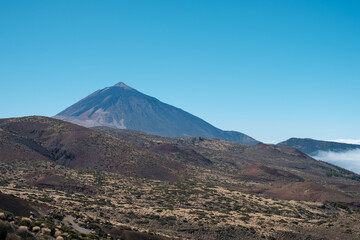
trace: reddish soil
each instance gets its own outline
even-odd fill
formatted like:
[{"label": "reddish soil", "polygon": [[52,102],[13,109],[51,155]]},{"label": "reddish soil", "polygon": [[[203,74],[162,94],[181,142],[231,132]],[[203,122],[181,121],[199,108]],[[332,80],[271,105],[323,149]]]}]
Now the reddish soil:
[{"label": "reddish soil", "polygon": [[344,193],[337,190],[331,189],[323,186],[317,183],[311,182],[304,182],[287,187],[278,189],[274,189],[265,191],[264,195],[271,197],[288,200],[299,200],[314,201],[318,201],[322,202],[325,201],[348,202],[353,202],[354,199]]},{"label": "reddish soil", "polygon": [[283,180],[293,182],[297,182],[304,181],[304,179],[298,176],[287,171],[271,167],[268,167],[264,165],[260,164],[254,164],[248,166],[242,170],[240,174],[237,176],[243,179],[257,181],[279,181]]},{"label": "reddish soil", "polygon": [[33,202],[11,195],[4,194],[0,192],[0,209],[10,212],[17,216],[21,216],[28,217],[32,214],[35,216],[40,216],[49,212],[51,208],[47,205]]},{"label": "reddish soil", "polygon": [[[87,185],[77,183],[73,180],[69,179],[67,179],[63,176],[56,175],[56,174],[52,172],[48,172],[36,174],[37,175],[29,175],[27,176],[28,180],[28,184],[34,186],[42,188],[61,190],[63,191],[65,190],[70,191],[68,190],[90,194],[94,192],[93,188]],[[36,177],[36,180],[33,178]]]},{"label": "reddish soil", "polygon": [[113,172],[131,176],[135,176],[160,180],[175,181],[182,181],[181,177],[178,176],[177,171],[186,169],[182,164],[150,151],[140,148],[129,143],[100,132],[73,124],[50,118],[42,117],[24,117],[26,118],[4,119],[0,120],[0,161],[5,162],[20,160],[33,161],[37,160],[46,161],[51,161],[73,169],[83,169],[105,171]]},{"label": "reddish soil", "polygon": [[182,160],[188,161],[198,165],[211,165],[212,161],[204,157],[204,156],[192,149],[181,149],[176,146],[173,144],[166,143],[162,143],[150,149],[150,150],[159,154],[163,154],[167,155],[171,157],[174,156]]}]

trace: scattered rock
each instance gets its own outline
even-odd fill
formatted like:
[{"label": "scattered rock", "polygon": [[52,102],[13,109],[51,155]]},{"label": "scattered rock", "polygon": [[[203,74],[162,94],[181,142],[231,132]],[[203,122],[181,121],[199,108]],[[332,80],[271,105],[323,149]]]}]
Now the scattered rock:
[{"label": "scattered rock", "polygon": [[57,239],[55,240],[63,240],[65,239],[61,236],[59,236],[55,238]]},{"label": "scattered rock", "polygon": [[1,212],[0,213],[0,219],[1,219],[5,220],[6,218],[5,213]]}]

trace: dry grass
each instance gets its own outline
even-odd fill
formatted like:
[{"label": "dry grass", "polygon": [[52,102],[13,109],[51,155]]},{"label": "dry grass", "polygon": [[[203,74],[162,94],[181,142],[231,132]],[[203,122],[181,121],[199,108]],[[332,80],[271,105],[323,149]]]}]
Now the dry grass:
[{"label": "dry grass", "polygon": [[[115,174],[97,172],[72,170],[49,163],[39,163],[29,167],[20,162],[9,165],[0,163],[0,169],[2,173],[0,180],[7,179],[8,183],[0,186],[2,192],[35,201],[43,202],[67,214],[72,214],[77,216],[85,222],[89,218],[111,223],[117,225],[173,237],[196,238],[206,236],[211,239],[215,239],[219,230],[233,228],[235,234],[242,232],[251,232],[251,236],[274,236],[284,232],[296,234],[303,233],[311,234],[315,238],[322,232],[355,239],[360,236],[359,215],[355,210],[351,213],[342,208],[324,207],[323,203],[276,200],[229,189],[225,187],[199,182],[172,183],[159,181],[133,178],[128,178]],[[95,190],[91,194],[72,191],[47,188],[40,188],[28,185],[29,181],[34,180],[27,178],[35,174],[47,173],[55,171],[57,175],[71,181],[89,186]],[[206,229],[206,233],[199,233],[198,229]],[[212,174],[206,171],[205,178]],[[345,232],[351,227],[351,234]]]}]

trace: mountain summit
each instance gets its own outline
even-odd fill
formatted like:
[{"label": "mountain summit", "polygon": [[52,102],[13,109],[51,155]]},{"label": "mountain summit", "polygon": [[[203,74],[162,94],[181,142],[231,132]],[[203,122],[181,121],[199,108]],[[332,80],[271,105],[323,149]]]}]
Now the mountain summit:
[{"label": "mountain summit", "polygon": [[132,88],[128,86],[124,83],[122,82],[120,82],[116,84],[115,83],[114,87],[120,87],[125,89],[132,90]]},{"label": "mountain summit", "polygon": [[120,129],[128,129],[135,130],[166,137],[201,137],[221,139],[251,145],[259,143],[258,141],[244,134],[233,131],[224,131],[217,128],[197,117],[180,109],[164,103],[153,97],[148,96],[128,86],[124,82],[119,82],[113,86],[98,90],[56,115],[55,118],[70,122],[87,127],[103,126]]}]

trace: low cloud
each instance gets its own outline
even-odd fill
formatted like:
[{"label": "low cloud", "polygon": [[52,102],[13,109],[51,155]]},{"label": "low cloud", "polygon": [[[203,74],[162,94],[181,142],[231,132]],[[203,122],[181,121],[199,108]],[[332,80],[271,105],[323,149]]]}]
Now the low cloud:
[{"label": "low cloud", "polygon": [[360,145],[360,139],[339,139],[335,140],[331,140],[329,141],[343,143],[352,144],[356,144]]},{"label": "low cloud", "polygon": [[341,152],[323,151],[316,152],[318,153],[312,157],[318,160],[321,160],[341,167],[357,173],[360,174],[360,148],[358,149]]}]

